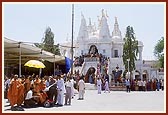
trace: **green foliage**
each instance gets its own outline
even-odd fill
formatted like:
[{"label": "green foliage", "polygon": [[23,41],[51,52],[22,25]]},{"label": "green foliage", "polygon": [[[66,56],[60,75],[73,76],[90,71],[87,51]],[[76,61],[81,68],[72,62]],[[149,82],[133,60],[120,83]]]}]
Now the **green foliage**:
[{"label": "green foliage", "polygon": [[54,44],[54,33],[52,32],[50,27],[48,27],[45,32],[45,35],[43,39],[42,37],[42,43],[35,43],[35,46],[41,48],[46,51],[53,53],[57,55],[61,55],[60,54],[59,44],[55,45]]},{"label": "green foliage", "polygon": [[135,66],[135,61],[137,60],[138,50],[138,41],[136,39],[135,34],[133,28],[133,27],[128,26],[126,29],[126,34],[124,40],[125,44],[124,42],[123,53],[123,61],[126,69],[127,67],[128,69],[128,63],[127,59],[130,59],[129,64],[129,70],[130,72],[136,69]]},{"label": "green foliage", "polygon": [[162,67],[163,69],[164,65],[164,37],[162,37],[157,43],[154,48],[154,54],[156,58],[157,56],[157,58],[159,61],[159,67]]},{"label": "green foliage", "polygon": [[44,50],[45,50],[53,53],[54,49],[54,33],[52,32],[50,27],[48,27],[45,32],[45,37],[43,39],[44,48],[43,46]]}]

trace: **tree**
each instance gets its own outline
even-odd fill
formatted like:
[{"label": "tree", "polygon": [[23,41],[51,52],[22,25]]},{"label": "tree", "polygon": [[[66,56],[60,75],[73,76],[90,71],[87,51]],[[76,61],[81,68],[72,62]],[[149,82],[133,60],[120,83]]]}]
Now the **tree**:
[{"label": "tree", "polygon": [[163,68],[164,66],[164,37],[162,37],[157,43],[154,48],[154,56],[158,58],[157,59],[159,60],[159,67]]},{"label": "tree", "polygon": [[43,50],[53,53],[57,55],[60,55],[59,44],[55,45],[54,44],[54,33],[52,32],[50,27],[48,27],[45,32],[44,38],[42,38],[42,43],[38,44],[40,43],[35,43],[35,47],[36,46],[43,49]]},{"label": "tree", "polygon": [[138,41],[136,39],[135,34],[133,28],[133,27],[128,26],[126,29],[126,34],[124,40],[125,44],[124,42],[123,53],[123,61],[126,69],[127,67],[128,69],[128,63],[127,59],[130,59],[129,64],[129,69],[130,73],[137,68],[135,68],[135,61],[137,60],[138,48]]}]

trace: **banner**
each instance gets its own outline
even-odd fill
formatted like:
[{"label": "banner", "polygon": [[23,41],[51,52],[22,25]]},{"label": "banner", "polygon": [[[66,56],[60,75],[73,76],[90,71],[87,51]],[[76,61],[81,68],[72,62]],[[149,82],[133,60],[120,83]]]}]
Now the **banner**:
[{"label": "banner", "polygon": [[73,61],[71,61],[73,60],[67,57],[65,57],[65,61],[66,69],[66,73],[68,73],[71,68],[71,65]]}]

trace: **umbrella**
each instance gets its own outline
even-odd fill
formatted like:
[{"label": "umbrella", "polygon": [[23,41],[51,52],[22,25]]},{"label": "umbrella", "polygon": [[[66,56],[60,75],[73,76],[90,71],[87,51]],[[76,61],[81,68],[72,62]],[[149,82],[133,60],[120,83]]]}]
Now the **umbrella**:
[{"label": "umbrella", "polygon": [[25,66],[37,68],[45,68],[45,65],[41,62],[37,60],[30,60],[23,65]]}]

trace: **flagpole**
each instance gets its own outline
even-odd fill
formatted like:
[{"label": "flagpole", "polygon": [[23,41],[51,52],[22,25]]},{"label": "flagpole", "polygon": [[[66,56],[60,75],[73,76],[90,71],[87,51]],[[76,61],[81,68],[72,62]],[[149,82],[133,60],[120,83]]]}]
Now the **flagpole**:
[{"label": "flagpole", "polygon": [[71,66],[71,76],[73,73],[73,34],[74,20],[74,4],[72,4],[72,35],[71,48],[71,57],[72,61]]}]

